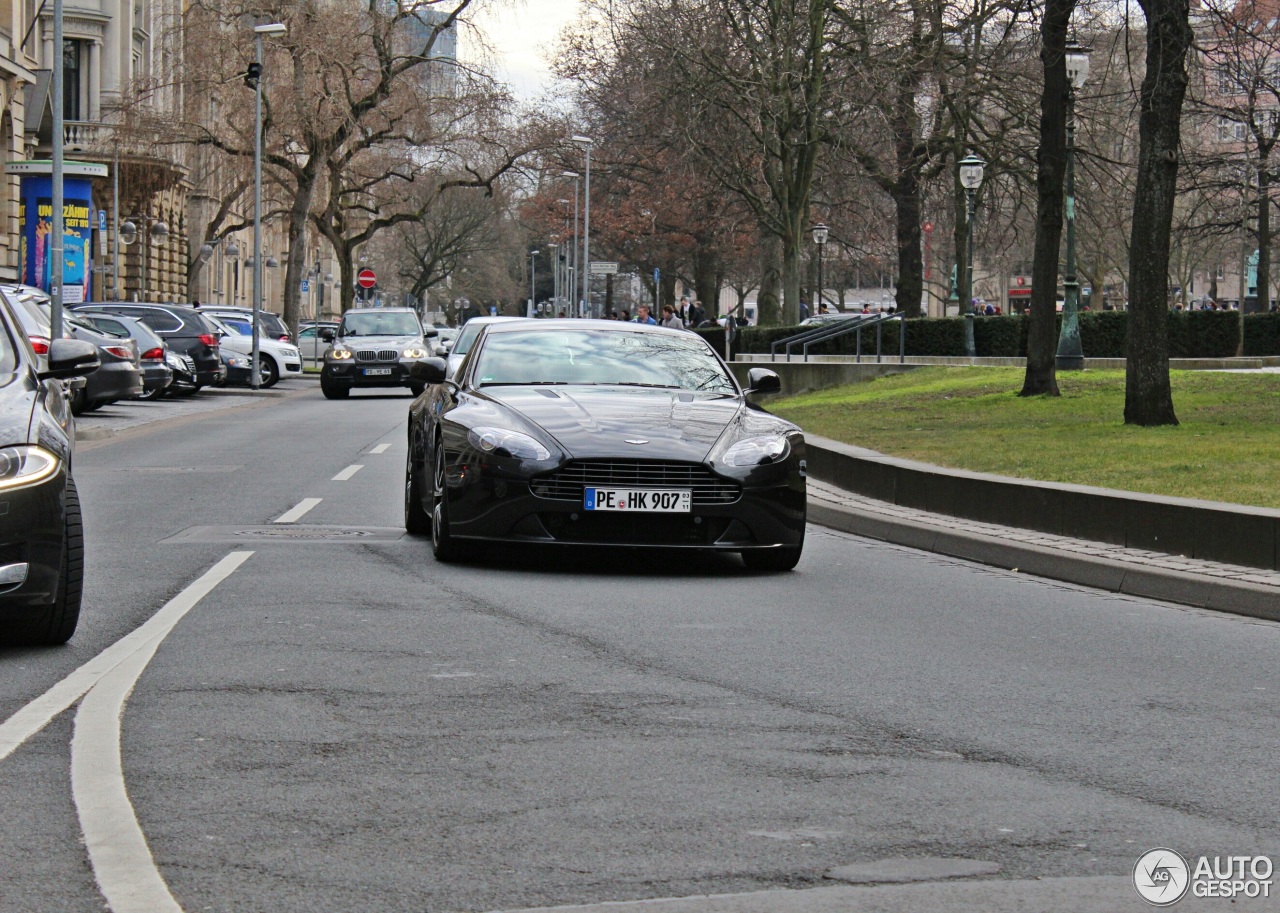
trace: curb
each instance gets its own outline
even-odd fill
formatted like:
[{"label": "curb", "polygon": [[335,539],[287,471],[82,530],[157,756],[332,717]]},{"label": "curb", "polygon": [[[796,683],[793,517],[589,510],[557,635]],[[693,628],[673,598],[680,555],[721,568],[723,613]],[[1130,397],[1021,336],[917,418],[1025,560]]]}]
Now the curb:
[{"label": "curb", "polygon": [[1280,622],[1280,604],[1275,589],[1150,567],[1140,567],[1106,558],[1095,558],[1032,546],[1003,542],[949,528],[903,520],[893,520],[845,507],[809,502],[808,521],[824,527],[963,560],[1116,593]]}]

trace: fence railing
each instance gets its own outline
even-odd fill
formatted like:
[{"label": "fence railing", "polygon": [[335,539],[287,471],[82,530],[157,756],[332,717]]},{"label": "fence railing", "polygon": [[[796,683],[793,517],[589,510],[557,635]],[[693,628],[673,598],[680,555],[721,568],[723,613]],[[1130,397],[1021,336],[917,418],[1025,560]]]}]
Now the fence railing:
[{"label": "fence railing", "polygon": [[867,314],[844,317],[816,326],[797,334],[774,341],[770,347],[770,356],[776,359],[780,348],[790,362],[793,347],[800,346],[803,360],[808,361],[811,346],[856,333],[855,359],[860,363],[862,355],[862,331],[874,327],[876,331],[876,363],[882,362],[883,325],[891,321],[899,321],[899,362],[905,362],[905,317],[901,314]]}]

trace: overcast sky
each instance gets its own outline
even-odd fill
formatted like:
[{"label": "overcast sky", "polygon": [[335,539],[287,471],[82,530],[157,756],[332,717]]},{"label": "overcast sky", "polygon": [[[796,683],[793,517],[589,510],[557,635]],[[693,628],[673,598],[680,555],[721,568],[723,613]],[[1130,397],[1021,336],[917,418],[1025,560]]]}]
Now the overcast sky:
[{"label": "overcast sky", "polygon": [[[495,53],[494,65],[496,77],[509,83],[517,96],[529,100],[539,95],[551,80],[547,59],[555,47],[560,30],[578,16],[579,0],[514,0],[508,4],[486,5],[485,10],[476,16],[475,25],[485,34]],[[461,42],[460,55],[464,60],[469,56],[465,36]]]}]

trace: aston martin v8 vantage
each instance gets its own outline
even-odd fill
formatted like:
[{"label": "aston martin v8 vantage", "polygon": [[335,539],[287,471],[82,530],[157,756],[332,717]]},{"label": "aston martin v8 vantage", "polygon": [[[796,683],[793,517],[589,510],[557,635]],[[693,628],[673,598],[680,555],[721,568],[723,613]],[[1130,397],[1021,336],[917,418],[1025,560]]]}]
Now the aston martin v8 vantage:
[{"label": "aston martin v8 vantage", "polygon": [[750,569],[780,571],[793,569],[802,554],[806,516],[805,442],[800,428],[748,402],[747,393],[779,391],[778,375],[763,368],[751,370],[749,389],[743,391],[719,356],[700,336],[685,331],[609,321],[543,320],[501,322],[487,326],[455,374],[448,378],[442,358],[423,359],[411,368],[415,379],[429,386],[410,408],[405,486],[405,523],[410,534],[429,535],[438,560],[460,558],[474,542],[737,551]]}]

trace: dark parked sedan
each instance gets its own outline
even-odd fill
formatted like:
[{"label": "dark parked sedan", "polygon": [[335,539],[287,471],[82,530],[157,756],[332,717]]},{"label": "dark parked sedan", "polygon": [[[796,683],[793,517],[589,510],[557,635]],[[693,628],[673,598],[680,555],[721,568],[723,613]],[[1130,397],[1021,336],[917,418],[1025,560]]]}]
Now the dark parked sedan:
[{"label": "dark parked sedan", "polygon": [[179,305],[165,304],[111,302],[77,305],[73,307],[76,312],[87,311],[116,314],[133,317],[144,323],[165,340],[174,354],[191,360],[194,371],[197,388],[214,385],[224,374],[218,348],[219,338],[216,330],[195,309]]},{"label": "dark parked sedan", "polygon": [[806,516],[805,441],[799,428],[747,402],[746,392],[775,392],[781,388],[776,374],[763,368],[751,371],[752,390],[743,391],[715,352],[697,334],[603,320],[504,321],[486,327],[454,380],[445,380],[446,364],[436,357],[417,364],[412,376],[434,386],[411,405],[405,491],[406,528],[413,534],[431,534],[435,555],[443,561],[458,557],[470,541],[686,548],[740,553],[748,568],[779,571],[794,568],[802,552]]},{"label": "dark parked sedan", "polygon": [[126,316],[91,312],[80,312],[76,315],[101,332],[110,336],[131,338],[138,344],[140,365],[143,373],[143,391],[139,398],[152,399],[162,396],[172,380],[173,372],[166,362],[167,343],[142,322]]},{"label": "dark parked sedan", "polygon": [[59,378],[79,377],[96,369],[98,362],[96,346],[73,339],[51,339],[44,368],[40,364],[6,303],[0,300],[0,630],[4,639],[46,644],[63,643],[73,635],[79,619],[83,570],[83,541],[79,500],[70,471],[74,434],[64,423],[65,403]]},{"label": "dark parked sedan", "polygon": [[91,343],[99,349],[100,367],[87,378],[87,385],[72,401],[73,412],[80,414],[122,399],[131,399],[144,393],[143,374],[140,364],[138,345],[133,338],[122,338],[103,333],[73,315],[65,317],[64,332],[72,338]]}]

